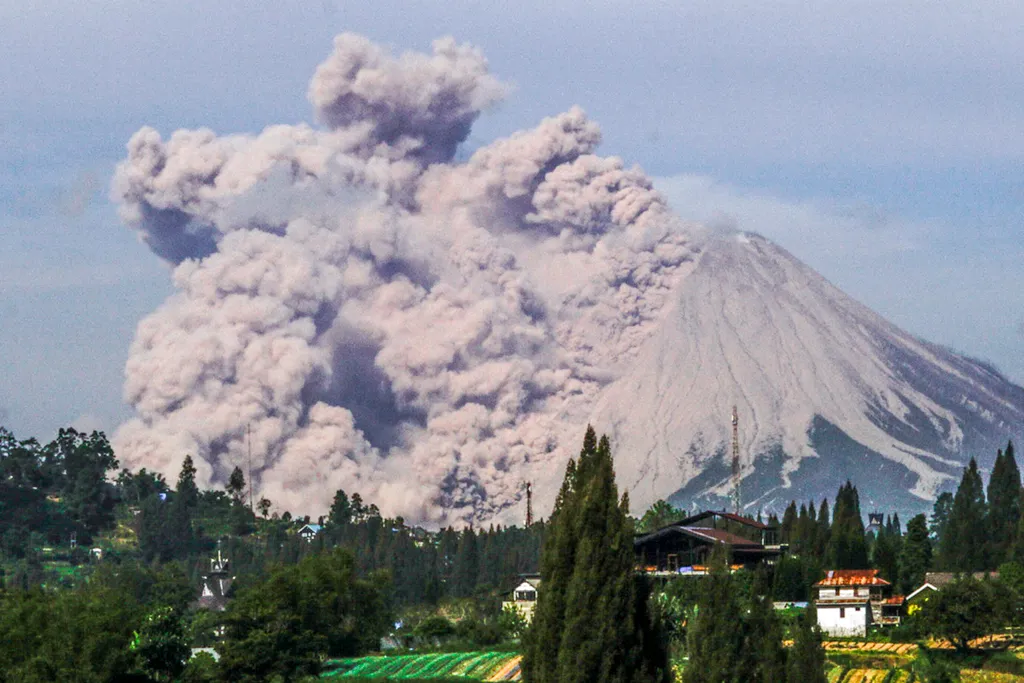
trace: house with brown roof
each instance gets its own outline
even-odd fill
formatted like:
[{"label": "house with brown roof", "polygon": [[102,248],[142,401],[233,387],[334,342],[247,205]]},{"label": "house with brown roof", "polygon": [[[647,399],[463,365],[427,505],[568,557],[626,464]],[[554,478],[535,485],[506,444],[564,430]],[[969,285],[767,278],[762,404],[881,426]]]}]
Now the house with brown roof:
[{"label": "house with brown roof", "polygon": [[822,631],[832,636],[866,636],[868,627],[873,623],[898,624],[902,616],[905,601],[903,596],[891,596],[892,584],[878,576],[878,569],[861,570],[829,570],[823,579],[814,584],[816,595],[815,603],[818,623]]},{"label": "house with brown roof", "polygon": [[725,547],[734,568],[751,567],[763,562],[772,562],[786,550],[777,544],[777,529],[753,519],[726,512],[706,511],[649,533],[638,536],[633,540],[637,566],[647,573],[667,575],[704,575],[712,551],[717,547]]}]

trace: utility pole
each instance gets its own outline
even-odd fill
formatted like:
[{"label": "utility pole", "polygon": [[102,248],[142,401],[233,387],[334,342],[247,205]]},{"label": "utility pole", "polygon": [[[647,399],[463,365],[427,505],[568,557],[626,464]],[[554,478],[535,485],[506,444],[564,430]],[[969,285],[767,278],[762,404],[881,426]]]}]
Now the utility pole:
[{"label": "utility pole", "polygon": [[732,409],[732,459],[733,497],[734,511],[736,515],[741,514],[741,481],[740,458],[739,433],[738,428],[739,423],[737,406],[734,405]]},{"label": "utility pole", "polygon": [[532,486],[530,482],[526,482],[526,500],[527,504],[526,513],[526,527],[529,528],[533,523],[532,498]]}]

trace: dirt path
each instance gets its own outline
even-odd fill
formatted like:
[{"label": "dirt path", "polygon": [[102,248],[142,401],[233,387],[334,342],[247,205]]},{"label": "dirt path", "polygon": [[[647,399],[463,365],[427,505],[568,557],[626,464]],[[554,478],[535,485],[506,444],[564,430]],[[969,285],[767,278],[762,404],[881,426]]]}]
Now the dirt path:
[{"label": "dirt path", "polygon": [[521,681],[521,656],[516,656],[507,662],[486,679],[488,681]]}]

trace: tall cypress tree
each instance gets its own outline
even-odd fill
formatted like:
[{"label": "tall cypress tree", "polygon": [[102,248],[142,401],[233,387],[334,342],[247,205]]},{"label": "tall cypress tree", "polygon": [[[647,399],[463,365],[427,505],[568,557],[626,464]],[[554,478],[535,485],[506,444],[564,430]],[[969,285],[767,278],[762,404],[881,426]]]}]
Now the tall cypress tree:
[{"label": "tall cypress tree", "polygon": [[754,683],[777,683],[786,680],[786,654],[782,644],[782,629],[769,597],[754,595],[744,628],[745,641],[743,650],[749,661],[747,666],[748,674],[744,680]]},{"label": "tall cypress tree", "polygon": [[454,561],[453,574],[453,592],[456,597],[470,597],[475,593],[479,571],[480,558],[477,537],[472,527],[467,527],[461,534]]},{"label": "tall cypress tree", "polygon": [[796,502],[792,500],[785,510],[783,516],[780,529],[780,542],[785,543],[792,544],[794,531],[796,526],[798,517]]},{"label": "tall cypress tree", "polygon": [[791,683],[825,683],[827,679],[824,671],[825,657],[822,645],[821,631],[818,626],[814,607],[811,603],[807,608],[798,618],[793,647],[789,650],[787,665],[787,680]]},{"label": "tall cypress tree", "polygon": [[618,498],[609,442],[604,436],[598,444],[593,428],[588,428],[578,462],[570,463],[548,527],[541,558],[542,579],[534,619],[524,642],[523,675],[528,683],[640,682],[667,683],[670,673],[665,645],[646,608],[647,592],[634,572],[633,526],[628,514],[628,497]]},{"label": "tall cypress tree", "polygon": [[199,491],[195,480],[197,471],[194,465],[194,461],[190,455],[185,456],[176,486],[176,497],[180,500],[182,505],[188,510],[194,509],[198,503],[199,497]]},{"label": "tall cypress tree", "polygon": [[933,510],[929,523],[929,533],[935,543],[940,545],[948,527],[949,518],[952,510],[953,500],[953,494],[948,491],[939,494],[933,506]]},{"label": "tall cypress tree", "polygon": [[872,550],[872,565],[879,570],[882,577],[894,585],[898,584],[898,560],[899,556],[898,535],[893,529],[891,521],[880,528]]},{"label": "tall cypress tree", "polygon": [[833,521],[831,526],[827,557],[829,568],[836,569],[862,569],[868,567],[868,551],[859,502],[859,492],[848,480],[839,490],[836,497]]},{"label": "tall cypress tree", "polygon": [[899,562],[899,573],[900,587],[903,593],[907,594],[914,590],[924,582],[925,574],[931,565],[932,555],[932,548],[925,515],[920,513],[908,522],[906,535],[903,541]]},{"label": "tall cypress tree", "polygon": [[986,536],[984,532],[987,513],[982,481],[975,458],[971,458],[968,465],[964,470],[961,481],[953,498],[953,504],[939,548],[939,566],[947,571],[964,572],[980,571],[986,569]]},{"label": "tall cypress tree", "polygon": [[829,541],[831,527],[829,506],[827,499],[822,499],[818,515],[818,532],[816,538],[815,554],[818,559],[824,558]]},{"label": "tall cypress tree", "polygon": [[756,653],[744,653],[743,623],[742,618],[743,613],[735,583],[729,575],[727,556],[716,548],[710,562],[711,570],[709,575],[701,579],[697,606],[687,631],[687,649],[689,661],[683,676],[684,683],[738,683],[747,680],[747,664]]},{"label": "tall cypress tree", "polygon": [[1021,477],[1014,455],[1013,445],[1011,441],[1005,451],[998,451],[991,475],[987,491],[988,505],[988,514],[987,525],[989,541],[989,567],[997,567],[1008,559],[1021,516]]}]

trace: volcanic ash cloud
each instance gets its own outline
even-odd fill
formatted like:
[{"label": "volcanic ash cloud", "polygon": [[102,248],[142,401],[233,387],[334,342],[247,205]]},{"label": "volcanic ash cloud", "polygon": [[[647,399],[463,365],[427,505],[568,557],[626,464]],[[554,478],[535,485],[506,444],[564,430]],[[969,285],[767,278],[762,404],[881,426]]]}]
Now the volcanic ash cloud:
[{"label": "volcanic ash cloud", "polygon": [[312,79],[308,93],[318,125],[272,125],[258,135],[218,136],[208,130],[178,130],[166,139],[150,127],[133,134],[112,185],[122,218],[158,256],[172,265],[176,293],[139,324],[126,369],[125,395],[137,416],[121,427],[114,440],[124,464],[175,475],[186,453],[195,456],[202,485],[221,485],[235,465],[246,465],[250,448],[256,489],[283,509],[323,514],[337,488],[360,493],[389,513],[429,524],[497,518],[519,498],[523,479],[557,479],[569,453],[575,450],[594,397],[645,339],[684,263],[693,256],[688,240],[645,175],[615,158],[595,156],[601,131],[578,107],[478,149],[462,164],[452,160],[478,115],[507,92],[478,50],[447,38],[434,42],[432,53],[394,56],[361,36],[342,34]]}]

